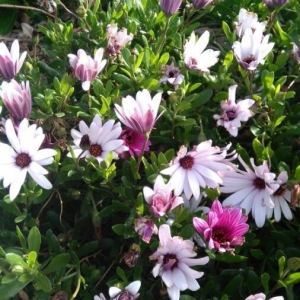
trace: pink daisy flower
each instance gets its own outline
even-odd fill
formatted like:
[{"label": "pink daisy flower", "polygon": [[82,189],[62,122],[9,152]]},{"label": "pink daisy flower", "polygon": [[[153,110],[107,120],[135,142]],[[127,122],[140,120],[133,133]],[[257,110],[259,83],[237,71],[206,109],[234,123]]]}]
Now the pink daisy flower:
[{"label": "pink daisy flower", "polygon": [[147,203],[151,206],[150,211],[154,217],[158,217],[158,218],[163,216],[171,210],[183,203],[182,197],[178,197],[173,195],[172,188],[169,184],[165,184],[162,176],[158,175],[155,181],[153,190],[148,187],[144,187],[143,191],[144,197]]},{"label": "pink daisy flower", "polygon": [[247,216],[242,214],[242,208],[232,208],[230,207],[222,208],[221,203],[217,200],[215,200],[212,205],[211,209],[208,213],[206,217],[206,221],[200,218],[194,217],[193,219],[193,223],[196,230],[203,238],[207,245],[210,250],[215,249],[222,253],[227,251],[232,252],[234,251],[234,247],[243,244],[245,238],[242,236],[249,230],[249,226],[246,222],[248,218]]}]

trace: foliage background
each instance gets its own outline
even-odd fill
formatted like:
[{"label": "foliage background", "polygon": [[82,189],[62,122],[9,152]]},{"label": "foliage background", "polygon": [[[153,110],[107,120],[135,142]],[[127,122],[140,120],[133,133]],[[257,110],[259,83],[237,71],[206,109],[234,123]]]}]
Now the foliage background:
[{"label": "foliage background", "polygon": [[[154,278],[151,273],[154,264],[147,257],[157,249],[158,241],[155,237],[146,245],[135,232],[133,222],[138,215],[150,214],[141,192],[144,186],[151,186],[158,173],[169,163],[181,145],[192,146],[210,138],[214,145],[225,146],[229,141],[247,162],[253,156],[257,163],[270,159],[273,172],[288,171],[291,185],[300,181],[299,153],[300,143],[299,65],[291,55],[291,41],[299,45],[300,27],[300,1],[292,0],[275,14],[257,0],[222,0],[204,10],[193,11],[185,0],[179,12],[170,18],[170,24],[162,51],[156,52],[167,20],[156,0],[96,1],[90,10],[85,3],[64,3],[76,14],[66,16],[64,7],[58,3],[57,17],[38,27],[39,31],[28,46],[30,53],[18,80],[30,80],[33,102],[31,121],[37,123],[50,134],[58,153],[51,168],[49,178],[55,187],[50,191],[43,190],[29,180],[18,198],[13,203],[9,200],[6,189],[1,186],[0,215],[0,271],[0,299],[18,299],[26,294],[33,300],[47,299],[64,290],[66,299],[90,299],[101,292],[107,295],[108,287],[116,284],[124,286],[135,280],[142,280],[140,299],[169,299],[159,278]],[[202,289],[196,292],[182,291],[181,300],[204,299],[243,299],[250,294],[261,292],[272,295],[281,295],[290,300],[298,298],[300,275],[298,271],[300,254],[299,209],[295,209],[293,221],[281,220],[278,224],[272,219],[260,230],[249,216],[250,229],[244,245],[236,250],[236,256],[208,253],[212,258],[207,266],[201,269],[206,274],[199,280]],[[110,156],[100,167],[94,159],[80,160],[77,166],[74,160],[65,156],[71,143],[70,132],[83,119],[89,124],[95,114],[100,113],[105,120],[115,117],[113,106],[126,96],[145,88],[153,93],[164,92],[161,108],[164,112],[150,138],[152,143],[151,152],[145,154],[140,171],[136,173],[136,158],[113,161]],[[233,22],[242,7],[257,13],[260,21],[269,20],[267,29],[276,45],[264,64],[253,74],[253,96],[258,104],[256,114],[240,131],[237,138],[230,137],[224,129],[216,126],[212,116],[219,111],[219,101],[226,99],[229,85],[238,84],[238,99],[245,99],[251,92],[247,74],[239,68],[231,49],[235,36]],[[72,74],[67,55],[81,48],[91,54],[100,47],[106,47],[106,25],[117,22],[119,28],[125,27],[135,37],[118,58],[111,58],[105,69],[93,83],[90,96],[81,90],[81,85]],[[210,47],[221,51],[220,60],[211,70],[211,74],[203,74],[185,69],[182,61],[183,45],[194,29],[199,34],[207,28],[211,33]],[[187,239],[193,236],[192,218],[196,213],[189,213],[187,208],[176,208],[172,233]],[[186,80],[175,92],[171,86],[159,84],[162,67],[172,61],[181,68]],[[138,249],[134,265],[131,269],[126,262],[132,245]],[[203,202],[209,207],[219,192],[206,190],[208,196]],[[45,17],[27,10],[33,19],[39,21]],[[205,249],[198,247],[199,256],[205,256]],[[160,219],[157,224],[163,224],[167,219]]]}]

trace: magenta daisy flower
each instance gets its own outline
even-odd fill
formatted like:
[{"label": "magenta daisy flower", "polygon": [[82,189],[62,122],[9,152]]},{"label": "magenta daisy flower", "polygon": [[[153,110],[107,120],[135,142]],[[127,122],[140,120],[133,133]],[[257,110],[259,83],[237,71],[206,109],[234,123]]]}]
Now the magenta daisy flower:
[{"label": "magenta daisy flower", "polygon": [[203,238],[207,245],[210,250],[215,249],[222,253],[227,251],[232,252],[234,251],[234,247],[243,244],[245,239],[243,236],[248,230],[250,226],[246,223],[247,219],[247,216],[242,214],[242,209],[229,207],[222,208],[221,203],[217,200],[215,200],[212,205],[211,210],[207,213],[206,221],[200,218],[194,217],[193,219],[193,223],[196,230]]},{"label": "magenta daisy flower", "polygon": [[119,155],[123,158],[130,156],[128,155],[132,156],[141,154],[143,150],[145,152],[150,150],[149,147],[152,143],[148,140],[145,145],[144,147],[144,144],[146,139],[145,135],[138,132],[129,128],[126,129],[121,132],[121,138],[123,139],[124,143],[124,145],[128,147],[128,152],[126,151],[124,152]]}]

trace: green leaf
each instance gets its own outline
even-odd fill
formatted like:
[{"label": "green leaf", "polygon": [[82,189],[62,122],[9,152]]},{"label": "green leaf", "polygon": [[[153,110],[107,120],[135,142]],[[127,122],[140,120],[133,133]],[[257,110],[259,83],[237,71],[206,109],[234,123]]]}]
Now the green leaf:
[{"label": "green leaf", "polygon": [[258,158],[261,158],[263,150],[264,149],[260,141],[256,138],[255,138],[252,143],[253,149],[255,153]]},{"label": "green leaf", "polygon": [[50,273],[58,271],[63,269],[68,264],[70,259],[70,255],[67,253],[61,253],[53,258],[50,262],[42,271],[42,272],[44,275],[48,275]]},{"label": "green leaf", "polygon": [[238,255],[234,255],[228,252],[227,252],[220,254],[216,254],[215,260],[222,261],[228,263],[242,262],[248,260],[248,257]]},{"label": "green leaf", "polygon": [[125,274],[124,270],[119,267],[117,267],[116,271],[118,275],[122,280],[122,281],[127,282],[126,274]]},{"label": "green leaf", "polygon": [[264,292],[267,294],[269,291],[269,285],[270,275],[267,273],[263,273],[261,276],[261,282],[264,288]]},{"label": "green leaf", "polygon": [[122,235],[120,236],[124,235],[125,229],[125,225],[123,224],[117,224],[113,226],[112,227],[113,231],[119,235]]},{"label": "green leaf", "polygon": [[16,230],[18,238],[22,247],[25,252],[27,251],[26,239],[25,238],[23,234],[18,226],[16,226]]},{"label": "green leaf", "polygon": [[280,278],[283,274],[285,265],[285,256],[281,256],[278,260],[279,274],[279,276]]},{"label": "green leaf", "polygon": [[24,268],[28,268],[28,266],[22,257],[14,253],[7,253],[5,258],[6,258],[7,261],[11,266],[18,265],[22,266]]},{"label": "green leaf", "polygon": [[41,242],[41,235],[37,227],[35,226],[33,227],[32,227],[29,233],[28,238],[28,250],[30,251],[34,251],[38,253],[39,253]]},{"label": "green leaf", "polygon": [[291,274],[286,277],[283,281],[283,283],[287,286],[293,285],[300,282],[300,272],[296,272],[296,273]]},{"label": "green leaf", "polygon": [[[0,13],[0,35],[7,35],[12,29],[16,20],[18,15],[18,11],[15,9],[1,8]],[[11,5],[15,4],[19,4],[21,3],[17,0],[6,0],[3,2],[4,1],[0,1],[0,4],[11,4]]]},{"label": "green leaf", "polygon": [[38,290],[42,290],[47,293],[51,292],[52,288],[52,285],[50,280],[45,276],[42,273],[38,272],[34,279],[35,283],[35,288]]},{"label": "green leaf", "polygon": [[291,270],[293,271],[297,271],[300,267],[300,258],[298,257],[293,257],[289,259],[288,259],[287,263],[287,267]]},{"label": "green leaf", "polygon": [[5,284],[1,284],[0,287],[0,300],[7,300],[11,299],[19,293],[30,281],[24,282],[22,282],[15,280]]}]

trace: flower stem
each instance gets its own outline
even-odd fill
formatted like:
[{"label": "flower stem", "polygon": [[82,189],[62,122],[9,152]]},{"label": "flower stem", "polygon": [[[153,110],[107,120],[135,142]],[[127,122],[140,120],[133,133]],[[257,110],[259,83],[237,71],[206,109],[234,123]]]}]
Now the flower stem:
[{"label": "flower stem", "polygon": [[170,20],[170,16],[167,16],[167,18],[165,26],[163,33],[160,38],[157,45],[155,53],[156,56],[158,57],[160,54],[166,38],[167,31],[169,27]]},{"label": "flower stem", "polygon": [[251,97],[252,99],[253,97],[253,73],[254,75],[253,71],[250,71],[248,72],[249,76],[249,90]]},{"label": "flower stem", "polygon": [[137,171],[138,174],[139,170],[139,169],[141,162],[146,146],[149,139],[150,133],[152,131],[150,131],[144,134],[145,138],[142,148],[142,150],[138,158],[137,167],[136,171]]}]

